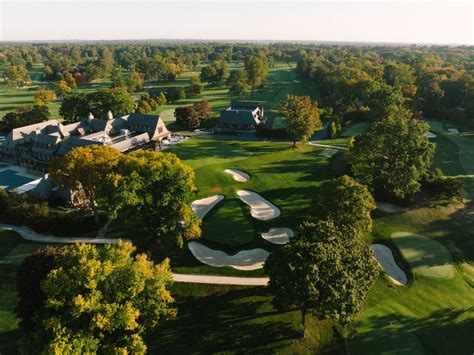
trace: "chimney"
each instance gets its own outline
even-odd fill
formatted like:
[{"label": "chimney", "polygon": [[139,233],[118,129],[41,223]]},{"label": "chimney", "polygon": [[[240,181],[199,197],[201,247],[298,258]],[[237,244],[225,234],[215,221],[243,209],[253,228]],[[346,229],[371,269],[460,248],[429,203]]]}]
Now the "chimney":
[{"label": "chimney", "polygon": [[94,117],[92,113],[90,112],[88,116],[88,122],[89,122],[94,119]]},{"label": "chimney", "polygon": [[111,111],[109,110],[107,114],[107,118],[108,120],[112,120],[113,119],[113,115]]}]

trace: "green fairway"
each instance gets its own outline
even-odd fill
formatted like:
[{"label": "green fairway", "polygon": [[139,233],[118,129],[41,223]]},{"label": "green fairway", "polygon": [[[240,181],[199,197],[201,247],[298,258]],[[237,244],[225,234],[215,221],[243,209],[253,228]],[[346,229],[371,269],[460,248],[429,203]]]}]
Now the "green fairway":
[{"label": "green fairway", "polygon": [[422,276],[437,278],[452,278],[456,274],[452,263],[452,259],[448,250],[441,244],[429,238],[419,235],[403,232],[396,232],[392,234],[392,238],[404,257],[409,263],[414,273],[418,274]]}]

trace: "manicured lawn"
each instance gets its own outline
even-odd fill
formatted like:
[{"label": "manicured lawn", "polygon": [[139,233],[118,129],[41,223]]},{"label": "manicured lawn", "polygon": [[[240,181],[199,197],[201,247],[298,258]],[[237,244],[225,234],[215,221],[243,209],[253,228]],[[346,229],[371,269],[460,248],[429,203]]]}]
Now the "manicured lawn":
[{"label": "manicured lawn", "polygon": [[179,313],[177,319],[163,324],[151,338],[153,339],[148,350],[152,353],[166,354],[175,353],[256,353],[304,354],[325,352],[334,353],[342,353],[343,342],[334,336],[331,322],[326,321],[316,323],[311,316],[308,321],[308,335],[306,339],[301,339],[299,326],[300,316],[298,312],[294,311],[279,313],[271,305],[268,291],[264,288],[251,288],[182,284],[177,284],[173,287],[173,291],[176,296]]},{"label": "manicured lawn", "polygon": [[349,127],[342,132],[341,136],[344,137],[349,137],[353,136],[358,135],[364,132],[370,127],[370,123],[366,122],[355,122],[357,123],[352,123]]}]

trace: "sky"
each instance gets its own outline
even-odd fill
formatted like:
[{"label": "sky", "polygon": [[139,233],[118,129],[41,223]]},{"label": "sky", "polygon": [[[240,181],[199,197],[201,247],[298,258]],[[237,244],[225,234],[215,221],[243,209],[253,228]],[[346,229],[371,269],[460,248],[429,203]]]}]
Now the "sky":
[{"label": "sky", "polygon": [[474,12],[473,0],[446,1],[404,0],[393,2],[382,0],[362,1],[320,1],[316,0],[279,2],[260,0],[226,1],[212,2],[199,0],[187,1],[176,0],[172,2],[144,0],[131,1],[94,0],[72,1],[44,1],[0,0],[0,41],[59,40],[174,39],[225,40],[293,40],[312,41],[357,42],[419,43],[434,44],[474,44]]}]

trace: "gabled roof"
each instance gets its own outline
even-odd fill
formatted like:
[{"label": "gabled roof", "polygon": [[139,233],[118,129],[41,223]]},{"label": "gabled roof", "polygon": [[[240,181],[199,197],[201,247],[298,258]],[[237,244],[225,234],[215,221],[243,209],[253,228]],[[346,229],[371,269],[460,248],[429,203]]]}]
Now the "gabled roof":
[{"label": "gabled roof", "polygon": [[221,112],[220,117],[220,124],[241,125],[255,125],[259,123],[258,119],[254,117],[251,110],[226,110]]},{"label": "gabled roof", "polygon": [[42,122],[13,129],[9,135],[10,140],[16,140],[21,139],[30,134],[39,130],[40,132],[44,130],[46,127],[51,126],[52,131],[56,131],[58,131],[58,128],[55,130],[52,128],[54,127],[58,127],[59,122],[55,120],[51,120],[43,122]]},{"label": "gabled roof", "polygon": [[83,139],[74,136],[70,136],[70,137],[64,140],[60,143],[60,146],[57,152],[57,154],[62,155],[64,155],[71,150],[77,147],[79,147],[91,145],[96,144],[100,144],[99,142],[91,140]]},{"label": "gabled roof", "polygon": [[249,110],[253,111],[260,107],[258,102],[234,102],[230,107],[230,109],[235,110]]},{"label": "gabled roof", "polygon": [[155,129],[159,124],[161,120],[160,116],[158,115],[149,115],[138,113],[133,113],[128,116],[128,121],[129,125],[140,125],[149,127]]}]

